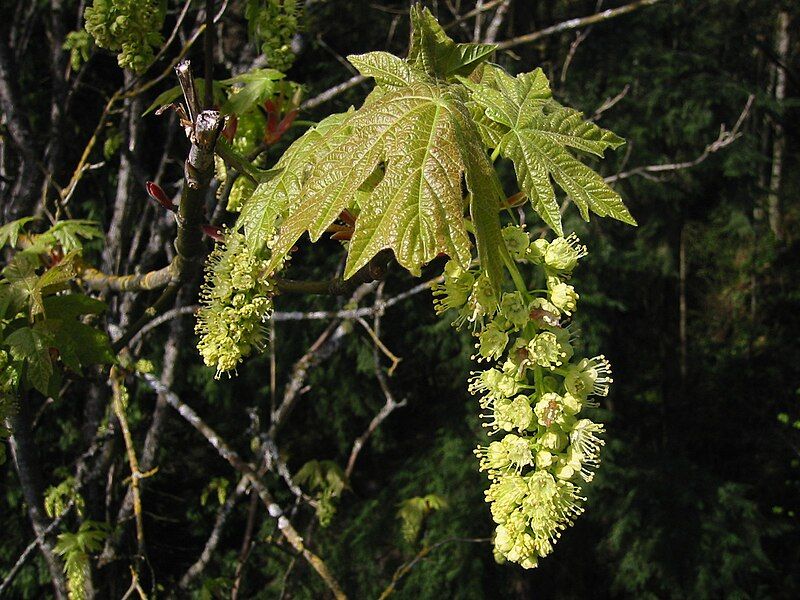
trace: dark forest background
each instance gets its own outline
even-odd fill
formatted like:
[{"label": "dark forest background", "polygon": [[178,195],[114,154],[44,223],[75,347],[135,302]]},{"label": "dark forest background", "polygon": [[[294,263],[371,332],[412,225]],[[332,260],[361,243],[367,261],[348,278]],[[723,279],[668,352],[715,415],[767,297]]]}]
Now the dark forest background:
[{"label": "dark forest background", "polygon": [[[603,463],[589,492],[587,511],[535,571],[495,564],[488,542],[492,526],[472,449],[483,437],[476,400],[466,392],[473,341],[434,314],[427,290],[389,307],[380,324],[381,341],[402,360],[386,382],[396,400],[406,399],[370,436],[327,528],[318,525],[312,508],[296,503],[295,526],[328,563],[352,598],[378,598],[395,576],[397,598],[796,598],[800,593],[800,210],[800,11],[796,2],[764,0],[663,0],[578,28],[568,28],[497,52],[495,60],[513,73],[543,67],[559,100],[581,110],[626,139],[628,144],[596,166],[623,196],[640,227],[597,219],[587,224],[569,210],[564,222],[591,250],[575,277],[583,305],[578,318],[588,355],[602,351],[613,363],[615,384],[596,415],[608,428]],[[275,321],[272,350],[248,361],[234,378],[216,381],[197,356],[192,318],[186,311],[142,336],[136,352],[155,363],[155,373],[248,460],[255,460],[252,440],[268,429],[270,412],[303,368],[299,400],[274,439],[291,474],[311,460],[333,461],[344,470],[354,442],[385,403],[371,339],[357,322],[336,320]],[[158,420],[150,463],[159,470],[142,484],[149,582],[158,594],[203,598],[230,597],[233,587],[240,598],[324,598],[325,589],[311,570],[279,543],[274,523],[249,492],[235,493],[239,477],[209,444],[144,386],[132,385],[129,416],[135,443],[143,449]],[[119,69],[112,54],[95,47],[82,71],[70,72],[64,35],[81,27],[84,1],[1,1],[0,10],[2,129],[21,118],[28,128],[27,144],[58,183],[66,184],[111,94],[132,75]],[[171,194],[180,183],[187,144],[172,116],[141,115],[158,94],[176,84],[171,75],[110,111],[90,162],[103,164],[87,173],[70,201],[72,217],[100,220],[110,237],[87,252],[111,271],[126,272],[160,266],[169,258],[173,220],[146,197],[144,182],[155,179]],[[323,103],[316,96],[354,76],[341,57],[380,48],[404,56],[408,40],[407,1],[306,1],[288,79],[302,85],[308,105],[298,118],[312,121],[361,103],[369,86],[357,83]],[[78,380],[54,402],[32,395],[20,410],[29,415],[44,489],[68,477],[92,440],[109,398],[102,385]],[[495,38],[501,42],[627,3],[614,0],[518,0],[478,3],[477,25],[474,1],[425,1],[459,42],[486,35],[500,6],[506,7]],[[13,461],[0,465],[0,579],[5,577],[34,536]],[[127,487],[124,448],[119,434],[102,440],[100,472],[82,490],[89,518],[114,523]],[[242,2],[231,1],[216,29],[214,77],[221,79],[265,63],[248,37]],[[136,550],[129,518],[110,561],[92,567],[93,588],[99,598],[122,598],[130,580],[127,558]],[[3,220],[21,216],[12,196],[21,182],[39,192],[48,189],[38,166],[19,164],[5,137],[1,147]],[[9,598],[42,598],[53,594],[49,571],[39,552],[33,552],[6,592]],[[404,541],[397,513],[401,501],[429,494],[441,496],[448,506],[427,516],[416,541]],[[336,271],[342,255],[334,241],[303,251],[306,257],[290,276],[316,279]],[[205,2],[192,2],[176,40],[145,79],[159,75],[202,22]],[[183,590],[179,585],[223,512],[227,518],[210,560]],[[347,299],[280,296],[277,311],[338,310]],[[108,323],[121,327],[146,306],[145,298],[109,297]],[[386,298],[410,289],[417,281],[395,268],[381,290]],[[296,500],[278,474],[264,477],[283,506]],[[169,33],[185,3],[169,2],[164,33]],[[266,154],[271,165],[297,133],[292,131]],[[203,61],[202,39],[187,50],[199,71]],[[178,298],[182,306],[194,305],[195,285]],[[74,531],[80,520],[70,513],[60,527]],[[322,352],[306,354],[323,334]],[[422,278],[433,277],[442,264],[432,264]],[[234,217],[217,210],[219,224]]]}]

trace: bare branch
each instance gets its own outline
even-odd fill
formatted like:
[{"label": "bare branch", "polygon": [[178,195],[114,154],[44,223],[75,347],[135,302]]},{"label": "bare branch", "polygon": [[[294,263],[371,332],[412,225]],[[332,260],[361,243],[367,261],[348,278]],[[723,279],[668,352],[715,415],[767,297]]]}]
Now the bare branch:
[{"label": "bare branch", "polygon": [[310,110],[334,98],[344,92],[366,81],[367,77],[360,75],[356,75],[346,81],[336,85],[321,93],[303,102],[300,106],[300,110]]},{"label": "bare branch", "polygon": [[498,50],[506,49],[523,44],[533,42],[542,38],[557,34],[562,32],[580,28],[597,23],[607,21],[632,12],[640,8],[656,4],[662,0],[639,0],[613,9],[609,9],[586,17],[571,19],[544,29],[503,41],[498,44]]},{"label": "bare branch", "polygon": [[204,571],[219,543],[222,531],[235,505],[239,499],[250,486],[249,480],[242,476],[233,493],[229,495],[225,502],[218,510],[214,526],[208,538],[199,558],[193,563],[180,580],[179,587],[184,590],[188,588],[192,581]]},{"label": "bare branch", "polygon": [[491,1],[481,5],[457,18],[453,21],[443,26],[443,29],[447,30],[475,16],[492,9],[506,0],[491,0]]},{"label": "bare branch", "polygon": [[282,509],[273,499],[269,491],[251,465],[246,462],[209,426],[201,419],[193,409],[181,401],[179,397],[166,387],[153,375],[143,373],[142,377],[152,389],[165,397],[169,405],[173,408],[202,435],[229,464],[249,479],[252,486],[258,493],[270,516],[277,521],[277,526],[286,540],[298,553],[302,555],[325,583],[337,599],[345,599],[346,596],[324,561],[304,545],[302,538],[292,525]]},{"label": "bare branch", "polygon": [[453,543],[487,543],[492,540],[489,538],[454,538],[445,539],[430,546],[423,547],[413,559],[403,564],[396,570],[390,583],[381,594],[378,600],[384,600],[393,594],[396,590],[397,583],[418,563],[429,555],[433,551],[445,545]]},{"label": "bare branch", "polygon": [[487,43],[494,43],[496,39],[498,31],[502,24],[511,5],[511,0],[503,0],[497,9],[487,30],[484,42]]},{"label": "bare branch", "polygon": [[620,92],[614,96],[606,99],[595,111],[591,118],[592,121],[596,121],[601,117],[603,113],[609,110],[619,102],[627,95],[631,88],[630,84],[626,84]]},{"label": "bare branch", "polygon": [[143,475],[139,469],[139,465],[127,420],[123,387],[123,376],[116,367],[112,367],[110,378],[112,390],[112,404],[114,412],[120,424],[126,449],[128,461],[131,473],[130,480],[130,487],[133,498],[133,508],[136,526],[137,552],[139,561],[145,556],[145,545],[141,498],[139,487],[139,482]]},{"label": "bare branch", "polygon": [[13,459],[27,506],[28,516],[35,534],[38,546],[47,566],[53,585],[54,596],[60,600],[67,597],[62,562],[53,550],[53,543],[48,537],[48,523],[42,503],[42,478],[41,469],[36,454],[36,449],[30,425],[29,403],[22,400],[17,414],[10,418],[10,428],[13,433],[9,439]]},{"label": "bare branch", "polygon": [[175,268],[172,264],[157,270],[139,274],[123,275],[106,274],[93,267],[79,263],[76,269],[80,280],[86,288],[96,291],[106,291],[104,290],[127,292],[155,290],[167,286],[176,276]]},{"label": "bare branch", "polygon": [[606,182],[611,183],[637,175],[650,179],[657,180],[659,174],[669,173],[694,167],[706,160],[710,156],[735,142],[742,134],[740,130],[742,125],[749,114],[755,97],[750,95],[732,130],[727,132],[724,124],[720,126],[720,131],[717,139],[707,145],[701,154],[692,160],[682,162],[652,165],[637,167],[605,178]]},{"label": "bare branch", "polygon": [[387,382],[378,358],[377,349],[374,354],[375,366],[375,374],[385,398],[385,403],[383,406],[370,422],[366,430],[354,442],[348,460],[345,471],[345,476],[349,480],[354,469],[357,458],[368,440],[381,424],[395,409],[403,407],[407,405],[407,399],[396,401],[394,396]]}]

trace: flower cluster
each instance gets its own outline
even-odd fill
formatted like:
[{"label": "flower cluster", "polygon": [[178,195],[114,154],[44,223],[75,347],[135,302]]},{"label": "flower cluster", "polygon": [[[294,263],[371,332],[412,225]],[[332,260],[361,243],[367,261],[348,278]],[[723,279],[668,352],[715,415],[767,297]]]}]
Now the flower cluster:
[{"label": "flower cluster", "polygon": [[261,43],[261,49],[270,67],[282,71],[288,70],[294,61],[295,56],[291,46],[292,40],[298,30],[302,3],[292,0],[248,0],[245,10],[245,16],[249,24],[250,35]]},{"label": "flower cluster", "polygon": [[203,306],[199,311],[196,331],[201,336],[198,347],[206,365],[217,367],[217,378],[223,372],[233,370],[243,358],[249,355],[253,348],[260,349],[264,343],[264,331],[263,322],[268,316],[272,308],[273,288],[265,273],[268,261],[258,256],[247,246],[243,234],[229,230],[225,236],[225,242],[218,245],[211,254],[207,262],[205,282],[201,294]]},{"label": "flower cluster", "polygon": [[469,390],[479,396],[486,427],[500,438],[475,451],[491,483],[486,495],[496,527],[495,554],[498,560],[511,560],[529,569],[536,566],[539,558],[548,555],[562,532],[582,511],[581,484],[590,481],[599,463],[603,426],[579,415],[585,406],[597,406],[590,396],[605,396],[612,381],[609,362],[602,356],[589,359],[575,357],[575,337],[568,322],[576,310],[579,296],[569,281],[572,272],[587,250],[574,235],[553,240],[538,239],[531,241],[525,229],[509,225],[502,233],[511,260],[508,266],[516,268],[516,262],[537,265],[544,290],[521,289],[496,294],[484,274],[463,270],[451,261],[446,265],[443,283],[434,291],[437,311],[458,310],[455,326],[470,322],[476,339],[477,360],[493,363],[488,369],[472,374]]},{"label": "flower cluster", "polygon": [[128,68],[135,72],[140,72],[146,68],[154,58],[154,48],[159,47],[163,40],[160,32],[163,24],[164,14],[162,3],[156,0],[94,0],[92,6],[87,7],[85,13],[85,27],[98,46],[118,53],[118,63],[120,67]]}]

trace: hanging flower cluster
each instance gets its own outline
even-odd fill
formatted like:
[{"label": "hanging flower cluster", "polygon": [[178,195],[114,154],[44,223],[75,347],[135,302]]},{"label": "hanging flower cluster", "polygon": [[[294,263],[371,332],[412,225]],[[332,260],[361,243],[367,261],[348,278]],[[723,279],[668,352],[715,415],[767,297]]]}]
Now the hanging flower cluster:
[{"label": "hanging flower cluster", "polygon": [[[490,368],[472,374],[469,390],[479,396],[489,434],[500,438],[475,451],[491,483],[485,495],[497,526],[494,543],[496,559],[513,561],[528,569],[537,566],[538,559],[549,554],[561,533],[582,511],[581,484],[592,480],[602,446],[603,426],[578,416],[584,407],[597,405],[590,396],[605,396],[612,381],[610,365],[603,356],[588,359],[575,357],[575,338],[567,322],[576,309],[579,296],[568,280],[579,259],[586,255],[586,249],[574,235],[553,240],[537,239],[532,242],[526,230],[512,225],[502,231],[517,290],[496,294],[484,273],[463,270],[451,260],[445,267],[444,280],[434,291],[437,313],[453,308],[459,313],[453,325],[471,324],[476,339],[477,360],[494,364]],[[543,289],[525,289],[515,263],[528,263],[538,266]]]},{"label": "hanging flower cluster", "polygon": [[205,280],[201,293],[203,306],[198,312],[196,331],[200,336],[198,347],[206,365],[216,367],[218,378],[222,372],[233,370],[241,360],[250,354],[254,348],[258,350],[263,348],[265,335],[263,323],[272,309],[273,288],[265,274],[268,261],[258,256],[250,249],[241,233],[230,231],[225,233],[225,241],[217,245],[207,261]]},{"label": "hanging flower cluster", "polygon": [[118,53],[118,63],[120,67],[128,68],[135,72],[141,72],[154,60],[154,49],[159,47],[163,41],[161,34],[165,13],[165,4],[156,0],[95,0],[85,11],[85,28],[99,46]]}]

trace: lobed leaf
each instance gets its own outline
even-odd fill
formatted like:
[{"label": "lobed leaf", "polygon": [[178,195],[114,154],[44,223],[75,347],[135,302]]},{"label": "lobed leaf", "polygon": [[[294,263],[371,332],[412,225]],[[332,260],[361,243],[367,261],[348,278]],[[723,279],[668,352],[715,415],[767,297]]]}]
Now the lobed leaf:
[{"label": "lobed leaf", "polygon": [[445,79],[449,77],[469,74],[496,50],[496,44],[486,44],[458,43],[449,38],[430,11],[416,3],[410,10],[412,33],[407,62],[435,78]]}]

